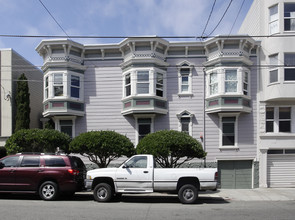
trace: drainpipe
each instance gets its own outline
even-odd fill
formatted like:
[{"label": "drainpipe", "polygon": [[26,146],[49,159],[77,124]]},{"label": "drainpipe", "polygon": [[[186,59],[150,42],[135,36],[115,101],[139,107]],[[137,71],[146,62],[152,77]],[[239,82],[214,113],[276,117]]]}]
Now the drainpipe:
[{"label": "drainpipe", "polygon": [[[206,103],[206,99],[205,101],[206,95],[206,72],[204,67],[203,70],[203,89],[204,87],[203,92],[203,139],[202,137],[203,147],[203,148],[206,153],[206,117],[205,119],[206,115],[205,111]],[[204,168],[206,168],[206,156],[204,159]]]}]

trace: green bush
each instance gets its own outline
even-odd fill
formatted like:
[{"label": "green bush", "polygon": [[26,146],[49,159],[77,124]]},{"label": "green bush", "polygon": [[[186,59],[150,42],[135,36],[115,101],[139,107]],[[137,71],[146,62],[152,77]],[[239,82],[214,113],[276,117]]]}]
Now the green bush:
[{"label": "green bush", "polygon": [[6,156],[7,154],[6,148],[4,147],[0,147],[0,158],[2,158]]},{"label": "green bush", "polygon": [[137,146],[137,153],[142,154],[152,154],[155,158],[156,162],[162,167],[168,167],[170,168],[175,167],[179,167],[183,164],[195,158],[203,158],[206,156],[206,152],[204,151],[200,142],[193,138],[189,135],[185,133],[172,130],[163,130],[153,133],[149,134],[141,140]]},{"label": "green bush", "polygon": [[111,161],[123,156],[128,156],[126,157],[132,156],[135,152],[134,146],[132,142],[125,136],[118,133],[114,131],[91,131],[89,132],[83,133],[78,136],[74,138],[70,144],[70,148],[71,152],[79,153],[84,156],[88,157],[90,161],[96,164],[101,168],[107,167]]},{"label": "green bush", "polygon": [[69,145],[71,138],[66,134],[55,130],[49,129],[23,129],[16,132],[10,137],[8,139],[5,146],[8,154],[14,154],[20,152],[49,152],[54,153],[58,149],[65,152],[65,153],[69,153]]}]

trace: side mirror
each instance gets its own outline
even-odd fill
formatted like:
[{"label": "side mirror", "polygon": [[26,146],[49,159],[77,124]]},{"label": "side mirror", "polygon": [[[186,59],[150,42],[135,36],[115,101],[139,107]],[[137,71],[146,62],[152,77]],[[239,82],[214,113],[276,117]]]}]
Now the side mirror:
[{"label": "side mirror", "polygon": [[0,164],[0,169],[4,168],[5,166],[1,161]]},{"label": "side mirror", "polygon": [[125,164],[121,167],[124,169],[129,168],[128,165]]}]

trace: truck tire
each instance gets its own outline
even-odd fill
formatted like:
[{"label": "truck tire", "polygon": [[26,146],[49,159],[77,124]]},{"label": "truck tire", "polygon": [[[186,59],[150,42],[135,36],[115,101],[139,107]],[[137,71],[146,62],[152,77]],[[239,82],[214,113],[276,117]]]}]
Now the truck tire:
[{"label": "truck tire", "polygon": [[114,193],[112,188],[109,184],[105,183],[101,183],[97,185],[96,185],[93,192],[94,198],[97,202],[110,202],[112,200],[113,196]]},{"label": "truck tire", "polygon": [[186,184],[181,187],[178,192],[178,197],[181,202],[181,203],[186,204],[192,204],[196,202],[198,198],[198,190],[195,186],[190,184]]}]

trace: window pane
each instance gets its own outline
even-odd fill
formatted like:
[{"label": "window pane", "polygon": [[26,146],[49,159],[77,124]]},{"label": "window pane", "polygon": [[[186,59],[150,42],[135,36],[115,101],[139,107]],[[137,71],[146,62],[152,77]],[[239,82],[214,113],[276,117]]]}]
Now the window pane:
[{"label": "window pane", "polygon": [[222,144],[224,146],[231,146],[235,145],[235,137],[233,136],[227,135],[223,135],[223,139]]},{"label": "window pane", "polygon": [[149,92],[149,83],[138,83],[137,86],[137,93],[140,94],[148,94]]},{"label": "window pane", "polygon": [[225,82],[225,92],[237,92],[237,82]]},{"label": "window pane", "polygon": [[269,8],[270,19],[269,17],[270,21],[273,21],[278,19],[278,5],[276,5]]},{"label": "window pane", "polygon": [[289,107],[283,107],[279,108],[279,119],[291,119],[291,108]]},{"label": "window pane", "polygon": [[278,70],[277,69],[275,70],[270,71],[270,80],[269,78],[270,83],[278,82]]},{"label": "window pane", "polygon": [[267,107],[266,110],[266,119],[274,119],[274,108],[272,107]]},{"label": "window pane", "polygon": [[145,71],[141,71],[137,72],[137,79],[139,82],[142,81],[149,81],[149,72]]},{"label": "window pane", "polygon": [[61,132],[62,132],[69,135],[70,137],[74,136],[72,134],[72,126],[71,125],[69,126],[61,126],[60,128]]},{"label": "window pane", "polygon": [[80,87],[80,77],[76,76],[71,76],[71,85],[74,86]]},{"label": "window pane", "polygon": [[58,157],[54,158],[45,158],[45,166],[50,167],[65,167],[66,165],[66,164],[62,158]]},{"label": "window pane", "polygon": [[295,69],[285,69],[285,73],[284,78],[285,81],[295,81]]},{"label": "window pane", "polygon": [[157,84],[163,84],[163,74],[157,73]]},{"label": "window pane", "polygon": [[157,90],[156,93],[157,96],[162,97],[163,97],[163,91],[159,90]]},{"label": "window pane", "polygon": [[274,122],[272,121],[266,121],[266,132],[274,132]]},{"label": "window pane", "polygon": [[1,161],[4,165],[6,167],[16,167],[18,164],[19,156],[14,156],[16,157],[9,157],[5,159],[1,160]]},{"label": "window pane", "polygon": [[226,70],[226,73],[225,80],[237,80],[237,71],[235,70]]},{"label": "window pane", "polygon": [[233,123],[223,123],[223,133],[226,134],[234,134],[235,130],[235,124]]},{"label": "window pane", "polygon": [[36,156],[30,157],[32,156],[25,156],[22,161],[21,163],[21,167],[39,167],[40,163],[40,157]]},{"label": "window pane", "polygon": [[76,87],[71,87],[71,97],[79,98],[79,91],[80,89]]},{"label": "window pane", "polygon": [[181,86],[182,92],[188,92],[188,85],[183,85]]},{"label": "window pane", "polygon": [[190,133],[189,132],[189,124],[187,123],[182,123],[182,132]]},{"label": "window pane", "polygon": [[285,3],[284,6],[284,17],[295,17],[295,4],[293,3]]},{"label": "window pane", "polygon": [[291,130],[291,125],[290,121],[280,121],[279,124],[279,132],[290,132]]},{"label": "window pane", "polygon": [[129,85],[125,87],[126,91],[126,96],[130,96],[131,94],[131,85]]},{"label": "window pane", "polygon": [[54,74],[54,84],[63,84],[63,74]]},{"label": "window pane", "polygon": [[210,84],[218,82],[217,81],[217,73],[212,73],[210,76]]},{"label": "window pane", "polygon": [[269,55],[269,59],[270,65],[278,65],[278,54],[270,56]]},{"label": "window pane", "polygon": [[54,86],[54,95],[57,96],[63,96],[63,86]]},{"label": "window pane", "polygon": [[130,83],[131,81],[130,74],[127,74],[125,77],[125,85],[131,84]]},{"label": "window pane", "polygon": [[190,73],[190,69],[188,68],[181,68],[180,73],[183,74],[189,74]]}]

